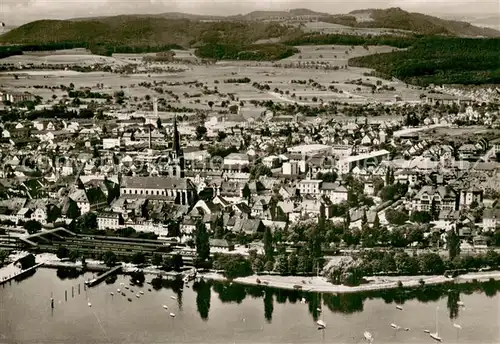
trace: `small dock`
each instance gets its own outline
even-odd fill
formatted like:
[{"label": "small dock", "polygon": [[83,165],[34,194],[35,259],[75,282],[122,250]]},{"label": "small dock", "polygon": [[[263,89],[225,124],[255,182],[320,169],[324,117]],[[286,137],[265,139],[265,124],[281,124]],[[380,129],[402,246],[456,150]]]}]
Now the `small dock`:
[{"label": "small dock", "polygon": [[29,268],[24,270],[20,270],[20,271],[14,274],[0,279],[0,285],[2,285],[13,280],[15,280],[19,278],[21,278],[26,275],[28,275],[33,272],[39,267],[43,265],[43,263],[39,263]]},{"label": "small dock", "polygon": [[99,284],[103,281],[108,277],[114,274],[121,272],[123,266],[119,265],[112,268],[95,278],[91,280],[85,282],[85,285],[89,287],[93,287]]}]

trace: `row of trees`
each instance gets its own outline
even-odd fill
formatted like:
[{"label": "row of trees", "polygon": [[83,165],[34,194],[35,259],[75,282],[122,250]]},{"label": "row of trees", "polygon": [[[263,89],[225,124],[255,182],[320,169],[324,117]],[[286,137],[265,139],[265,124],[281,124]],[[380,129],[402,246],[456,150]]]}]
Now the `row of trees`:
[{"label": "row of trees", "polygon": [[357,285],[362,282],[363,277],[378,274],[417,275],[439,275],[448,271],[451,276],[455,275],[459,272],[476,271],[481,268],[497,268],[500,264],[500,255],[492,249],[485,254],[476,256],[450,256],[450,259],[445,260],[439,255],[435,253],[427,253],[419,255],[411,255],[402,251],[370,251],[362,253],[353,260],[346,259],[328,271],[328,277],[331,282],[335,284]]}]

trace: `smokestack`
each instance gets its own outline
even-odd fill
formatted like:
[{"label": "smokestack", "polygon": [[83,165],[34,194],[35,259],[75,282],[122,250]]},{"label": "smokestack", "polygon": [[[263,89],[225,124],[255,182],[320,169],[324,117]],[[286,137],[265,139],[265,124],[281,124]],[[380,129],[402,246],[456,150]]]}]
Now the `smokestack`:
[{"label": "smokestack", "polygon": [[154,97],[153,102],[153,108],[154,118],[157,119],[158,117],[158,108],[157,97]]},{"label": "smokestack", "polygon": [[152,149],[152,136],[151,129],[151,125],[149,125],[149,149]]}]

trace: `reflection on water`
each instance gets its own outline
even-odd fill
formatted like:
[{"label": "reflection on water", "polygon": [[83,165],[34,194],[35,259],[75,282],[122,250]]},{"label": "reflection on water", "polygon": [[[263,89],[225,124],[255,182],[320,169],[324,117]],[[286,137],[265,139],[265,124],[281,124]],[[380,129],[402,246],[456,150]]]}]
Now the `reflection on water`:
[{"label": "reflection on water", "polygon": [[[423,329],[434,330],[436,307],[440,307],[440,333],[448,342],[465,343],[499,343],[500,339],[496,325],[499,319],[500,283],[495,281],[457,285],[423,286],[412,289],[396,289],[347,294],[309,293],[298,290],[283,290],[261,286],[249,286],[232,283],[203,280],[186,284],[180,279],[153,278],[148,275],[143,286],[131,285],[129,276],[118,276],[93,288],[85,289],[83,283],[94,276],[90,274],[80,275],[74,271],[39,269],[36,274],[19,283],[0,287],[0,334],[2,343],[67,343],[78,337],[78,343],[127,343],[142,344],[164,342],[169,335],[175,342],[232,343],[318,343],[322,341],[333,343],[360,343],[363,339],[363,331],[368,330],[382,343],[421,343],[429,340]],[[390,327],[391,323],[413,328],[410,332],[398,333]],[[328,324],[326,331],[317,331],[315,323],[319,318]],[[54,293],[55,309],[51,313],[49,300]],[[453,326],[456,322],[464,328],[460,332]],[[403,311],[396,309],[395,305],[403,305]],[[176,313],[175,319],[169,316],[170,312]],[[462,300],[467,307],[459,306]],[[93,307],[88,307],[87,302],[91,302]],[[135,296],[142,291],[144,295]]]},{"label": "reflection on water", "polygon": [[[410,289],[392,289],[377,291],[338,294],[306,292],[294,290],[285,290],[261,286],[247,286],[233,283],[213,281],[202,281],[193,283],[193,289],[197,294],[196,300],[199,314],[202,319],[207,319],[210,307],[211,289],[215,292],[223,303],[240,303],[248,296],[255,298],[263,298],[265,319],[270,322],[272,318],[274,301],[283,304],[288,302],[294,304],[304,298],[307,303],[309,312],[314,320],[317,320],[324,306],[332,312],[348,314],[363,311],[364,300],[371,299],[381,299],[387,304],[403,304],[408,301],[416,300],[422,303],[434,302],[446,296],[450,319],[458,318],[459,310],[460,293],[470,295],[475,292],[480,292],[490,298],[495,296],[500,289],[500,282],[492,281],[480,283],[469,283],[456,285],[448,284],[421,287]],[[170,288],[177,293],[182,290],[183,280],[177,280],[162,284],[164,288]]]}]

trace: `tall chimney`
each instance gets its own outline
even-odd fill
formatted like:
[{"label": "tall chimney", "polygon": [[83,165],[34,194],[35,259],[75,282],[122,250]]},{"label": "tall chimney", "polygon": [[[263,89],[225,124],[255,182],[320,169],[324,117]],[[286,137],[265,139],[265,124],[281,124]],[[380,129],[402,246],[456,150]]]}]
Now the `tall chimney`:
[{"label": "tall chimney", "polygon": [[158,108],[157,97],[154,97],[153,102],[153,114],[155,119],[159,118],[158,117]]},{"label": "tall chimney", "polygon": [[149,145],[149,149],[152,149],[152,136],[151,129],[151,125],[149,125],[149,142],[148,140]]}]

